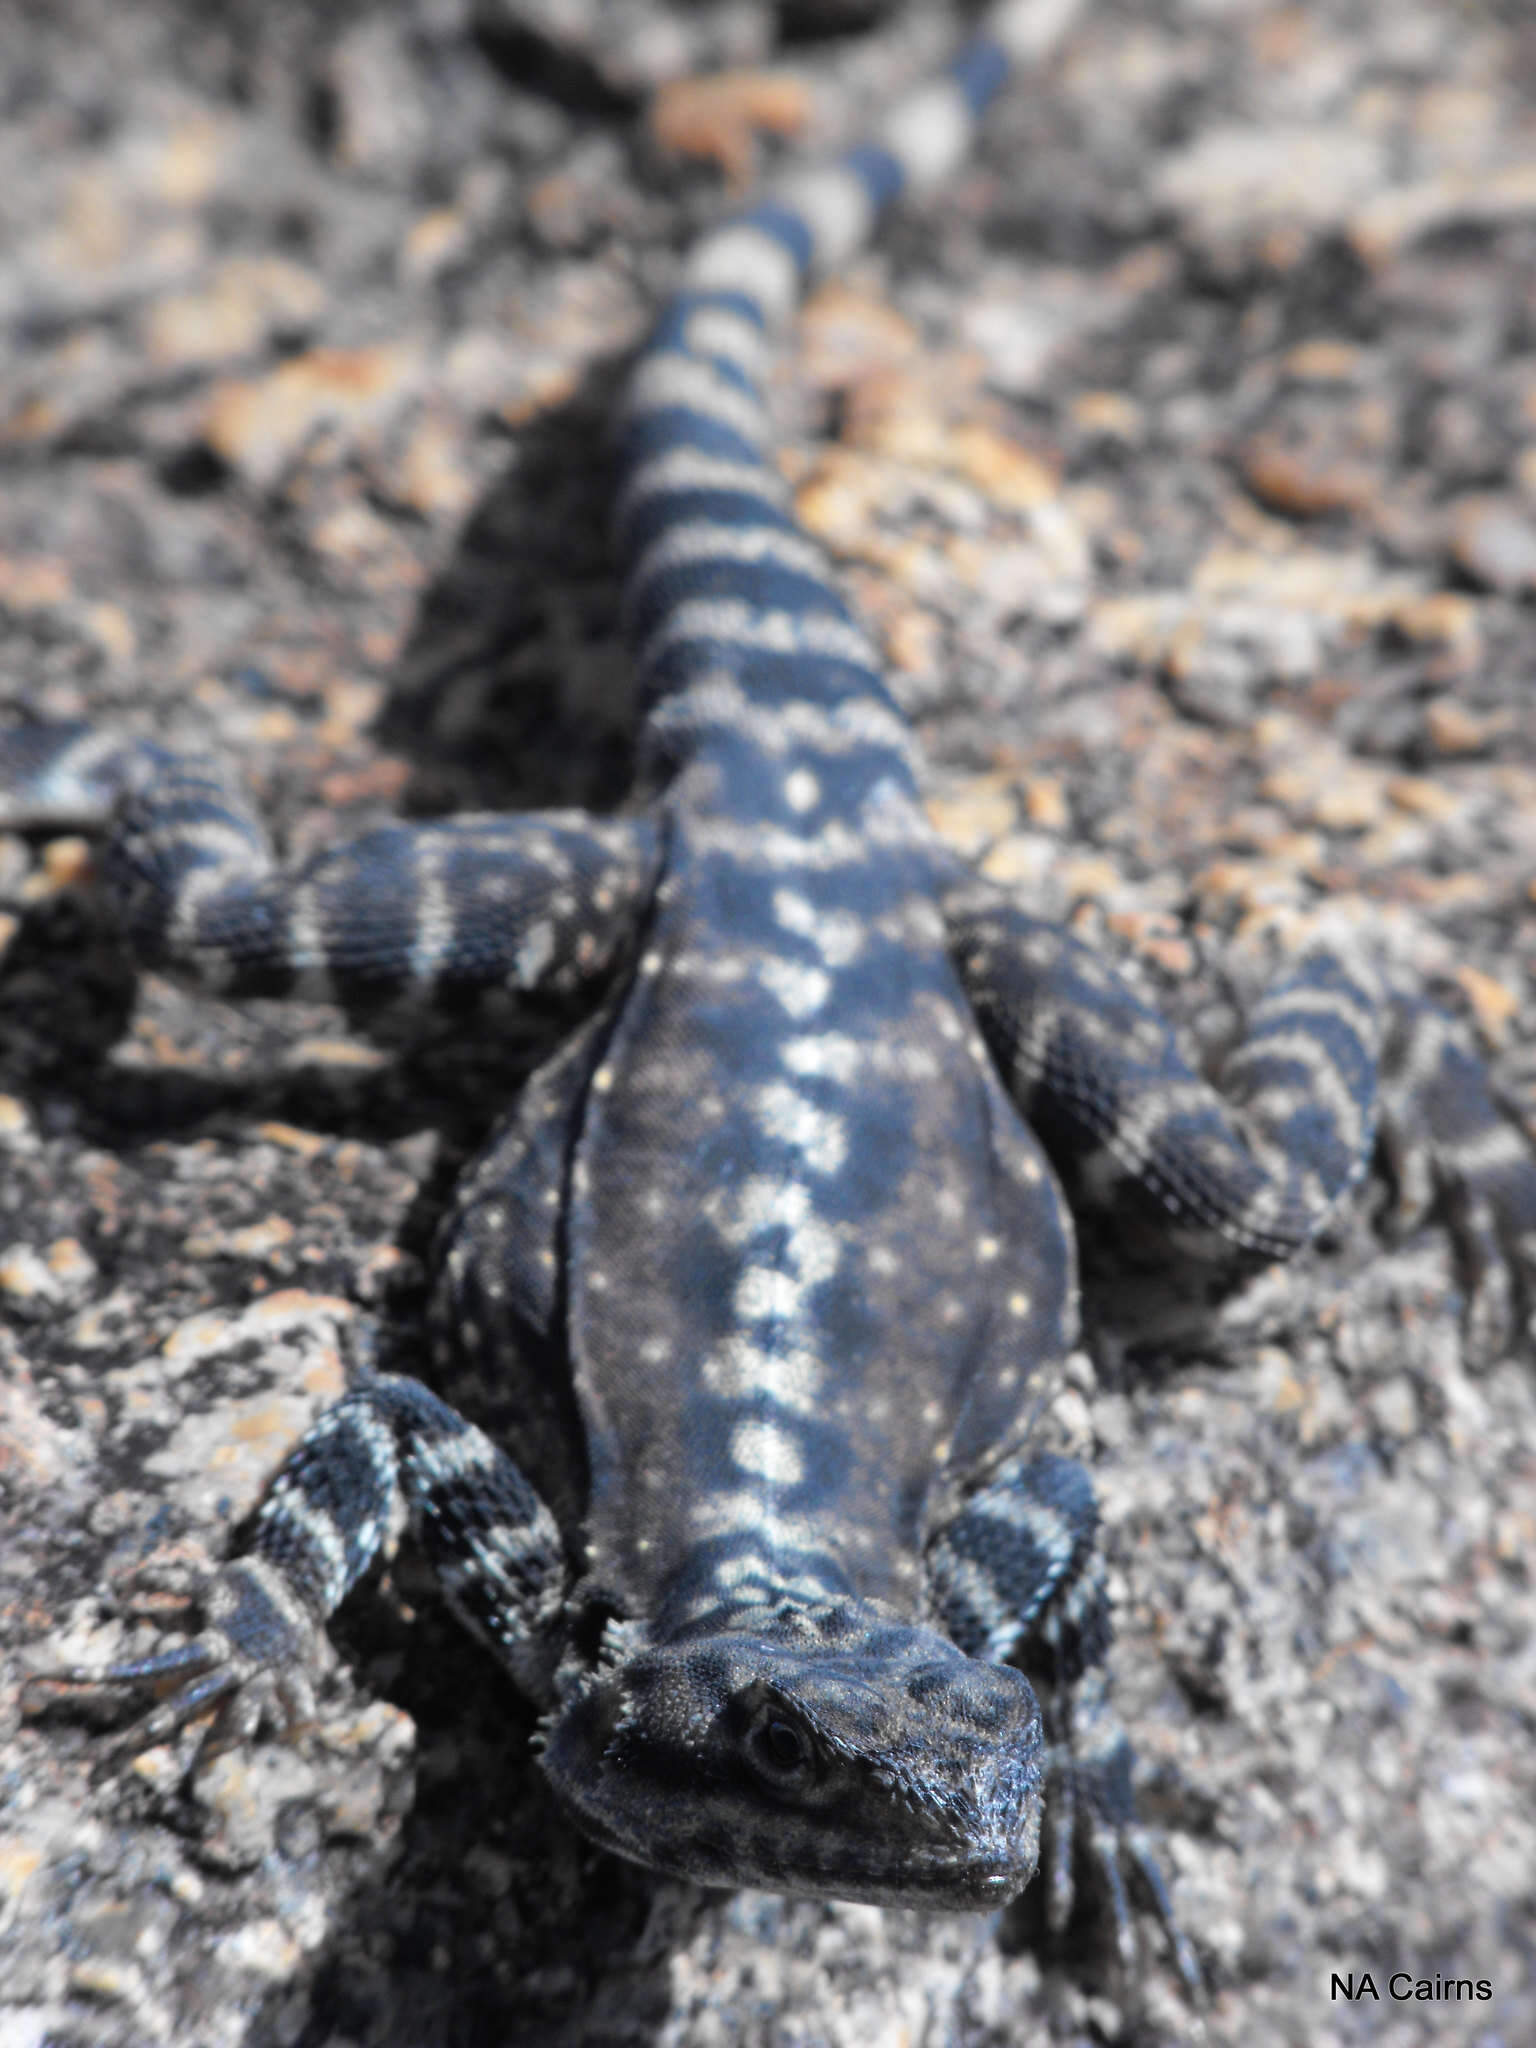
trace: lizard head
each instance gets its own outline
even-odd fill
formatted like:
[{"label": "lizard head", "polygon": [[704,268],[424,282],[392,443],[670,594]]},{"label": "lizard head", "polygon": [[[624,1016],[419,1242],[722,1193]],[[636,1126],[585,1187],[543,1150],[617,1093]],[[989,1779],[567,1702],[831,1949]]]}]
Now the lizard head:
[{"label": "lizard head", "polygon": [[1038,1853],[1042,1736],[1035,1696],[1021,1672],[966,1657],[943,1636],[856,1601],[743,1612],[660,1643],[633,1639],[625,1624],[611,1629],[600,1664],[577,1679],[548,1723],[541,1765],[586,1832],[609,1849],[659,1870],[714,1886],[744,1885],[878,1903],[984,1910],[1012,1899],[1032,1876]]}]

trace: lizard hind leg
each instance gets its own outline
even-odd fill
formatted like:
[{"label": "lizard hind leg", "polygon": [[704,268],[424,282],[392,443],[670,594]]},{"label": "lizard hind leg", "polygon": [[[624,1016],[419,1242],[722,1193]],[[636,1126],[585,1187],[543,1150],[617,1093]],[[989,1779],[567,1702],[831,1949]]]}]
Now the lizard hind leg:
[{"label": "lizard hind leg", "polygon": [[336,1002],[360,1021],[456,1013],[485,998],[498,999],[513,1017],[541,1017],[549,1005],[587,1004],[628,950],[655,878],[655,830],[647,819],[600,820],[561,811],[380,825],[290,868],[281,864],[240,778],[220,759],[72,724],[25,726],[0,736],[0,826],[75,823],[101,834],[97,876],[116,927],[134,960],[229,998],[294,996]]},{"label": "lizard hind leg", "polygon": [[1394,1183],[1393,1229],[1401,1233],[1435,1210],[1450,1229],[1464,1274],[1466,1343],[1474,1359],[1496,1356],[1518,1338],[1536,1308],[1536,1150],[1527,1131],[1501,1105],[1465,1028],[1433,1002],[1400,993],[1387,973],[1357,945],[1317,946],[1294,963],[1251,1009],[1244,1034],[1209,1082],[1188,1063],[1173,1030],[1124,978],[1061,928],[1025,914],[992,886],[971,878],[948,894],[945,907],[955,961],[1005,1083],[1068,1182],[1074,1209],[1113,1210],[1151,1228],[1154,1240],[1212,1265],[1290,1258],[1327,1229],[1380,1150]]},{"label": "lizard hind leg", "polygon": [[1151,1834],[1138,1817],[1133,1787],[1134,1751],[1108,1701],[1104,1662],[1112,1635],[1097,1508],[1087,1471],[1073,1460],[1050,1454],[1008,1459],[931,1538],[926,1557],[930,1598],[939,1625],[968,1655],[1017,1663],[1029,1676],[1041,1701],[1047,1740],[1042,1866],[1047,1924],[1059,1936],[1072,1915],[1076,1897],[1074,1864],[1085,1864],[1113,1919],[1117,1949],[1128,1980],[1136,1974],[1137,1944],[1127,1877],[1140,1885],[1163,1927],[1180,1976],[1191,1995],[1199,1996],[1204,1983],[1192,1946],[1179,1926]]},{"label": "lizard hind leg", "polygon": [[1321,949],[1308,954],[1261,999],[1213,1086],[1190,1066],[1171,1027],[1124,977],[1060,927],[1023,913],[991,885],[972,880],[949,893],[944,906],[954,958],[1006,1086],[1070,1186],[1073,1207],[1138,1213],[1187,1255],[1212,1261],[1290,1258],[1320,1233],[1369,1165],[1376,1123],[1381,1015],[1375,976]]}]

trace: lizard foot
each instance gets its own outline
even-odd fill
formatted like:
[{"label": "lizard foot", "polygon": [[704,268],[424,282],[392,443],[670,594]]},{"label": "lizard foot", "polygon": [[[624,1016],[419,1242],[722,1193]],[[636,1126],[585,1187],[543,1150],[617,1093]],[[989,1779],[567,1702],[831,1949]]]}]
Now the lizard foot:
[{"label": "lizard foot", "polygon": [[77,1667],[31,1676],[22,1687],[21,1710],[30,1718],[93,1698],[153,1695],[159,1702],[139,1714],[99,1754],[97,1775],[108,1774],[128,1758],[172,1739],[188,1724],[211,1712],[214,1718],[198,1744],[197,1762],[251,1738],[264,1725],[289,1733],[315,1717],[310,1675],[321,1658],[323,1640],[293,1589],[273,1565],[257,1557],[240,1557],[221,1567],[198,1598],[207,1626],[189,1640],[149,1656],[96,1669]]},{"label": "lizard foot", "polygon": [[1536,1148],[1495,1097],[1485,1069],[1460,1024],[1427,1001],[1400,1004],[1396,1033],[1384,1063],[1380,1144],[1394,1192],[1384,1221],[1394,1237],[1403,1237],[1438,1210],[1453,1240],[1465,1293],[1464,1330],[1472,1359],[1486,1363],[1531,1340],[1536,1298]]},{"label": "lizard foot", "polygon": [[1077,1894],[1076,1873],[1081,1869],[1110,1912],[1121,1966],[1128,1983],[1138,1975],[1139,1947],[1128,1879],[1135,1883],[1160,1921],[1182,1984],[1193,2001],[1203,1997],[1204,1981],[1192,1944],[1179,1925],[1151,1831],[1138,1818],[1132,1781],[1136,1754],[1108,1703],[1100,1673],[1092,1672],[1074,1688],[1069,1702],[1048,1717],[1056,1724],[1047,1759],[1046,1837],[1041,1862],[1046,1920],[1053,1935],[1060,1937],[1071,1918]]}]

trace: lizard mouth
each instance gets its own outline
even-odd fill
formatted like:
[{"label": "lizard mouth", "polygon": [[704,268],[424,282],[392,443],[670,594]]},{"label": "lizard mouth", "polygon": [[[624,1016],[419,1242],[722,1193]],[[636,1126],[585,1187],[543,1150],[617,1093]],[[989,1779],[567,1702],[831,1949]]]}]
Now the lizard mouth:
[{"label": "lizard mouth", "polygon": [[577,1809],[583,1832],[605,1850],[635,1864],[686,1881],[724,1889],[753,1885],[795,1896],[899,1907],[985,1912],[998,1910],[1015,1899],[1032,1879],[1037,1865],[1037,1831],[983,1860],[914,1855],[879,1872],[861,1873],[846,1844],[832,1840],[822,1845],[827,1863],[820,1870],[803,1837],[796,1856],[778,1852],[744,1868],[744,1852],[748,1847],[739,1834],[727,1839],[707,1828],[698,1828],[673,1844],[635,1838],[589,1805]]}]

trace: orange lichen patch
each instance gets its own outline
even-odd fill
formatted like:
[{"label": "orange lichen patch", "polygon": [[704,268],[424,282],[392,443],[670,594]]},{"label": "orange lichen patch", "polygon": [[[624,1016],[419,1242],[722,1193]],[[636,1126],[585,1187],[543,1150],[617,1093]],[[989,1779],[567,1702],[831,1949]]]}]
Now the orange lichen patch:
[{"label": "orange lichen patch", "polygon": [[940,629],[935,619],[928,613],[911,606],[902,606],[893,610],[882,626],[882,642],[888,658],[896,670],[909,674],[930,674],[937,669],[940,646]]},{"label": "orange lichen patch", "polygon": [[1410,866],[1394,877],[1394,894],[1401,903],[1426,906],[1441,914],[1465,912],[1475,914],[1487,912],[1501,905],[1504,899],[1503,883],[1493,884],[1485,876],[1465,871],[1447,875],[1432,875]]},{"label": "orange lichen patch", "polygon": [[1453,817],[1465,808],[1466,799],[1460,792],[1428,777],[1403,775],[1391,777],[1387,787],[1388,800],[1398,809],[1411,816],[1432,821],[1439,821]]},{"label": "orange lichen patch", "polygon": [[1091,855],[1066,862],[1062,871],[1062,880],[1069,899],[1080,904],[1086,902],[1106,904],[1125,888],[1125,879],[1117,865],[1105,855]]},{"label": "orange lichen patch", "polygon": [[296,740],[300,731],[299,722],[292,708],[285,706],[269,706],[255,715],[250,728],[254,737],[264,744],[276,747],[290,744]]},{"label": "orange lichen patch", "polygon": [[384,756],[358,770],[340,770],[323,778],[319,783],[318,794],[327,806],[339,809],[362,801],[391,800],[397,798],[409,783],[412,771],[410,762],[399,756]]},{"label": "orange lichen patch", "polygon": [[1008,509],[1031,510],[1057,496],[1061,484],[1056,469],[1044,458],[983,423],[975,422],[957,426],[948,438],[948,452],[955,467],[982,490],[993,503]]},{"label": "orange lichen patch", "polygon": [[[324,714],[313,735],[321,746],[334,750],[344,747],[375,722],[384,694],[381,684],[366,678],[339,676],[327,678],[324,690]],[[366,771],[359,777],[357,796],[395,796],[408,775],[409,764],[396,762],[392,767],[381,761],[376,771]],[[366,658],[385,664],[393,661],[397,645],[392,636],[378,651],[363,650]],[[352,800],[331,797],[322,785],[321,795],[327,803]]]},{"label": "orange lichen patch", "polygon": [[40,880],[46,893],[83,885],[90,879],[93,871],[93,849],[91,841],[84,836],[69,834],[50,839],[44,847],[41,855]]},{"label": "orange lichen patch", "polygon": [[1363,513],[1380,499],[1380,478],[1375,470],[1359,461],[1313,444],[1294,445],[1269,432],[1252,436],[1240,452],[1240,465],[1247,485],[1264,504],[1289,515],[1306,517],[1341,511]]},{"label": "orange lichen patch", "polygon": [[1450,591],[1441,591],[1424,595],[1399,598],[1383,607],[1377,619],[1370,622],[1389,625],[1410,641],[1443,644],[1456,651],[1471,653],[1480,646],[1481,637],[1475,600]]},{"label": "orange lichen patch", "polygon": [[1071,416],[1075,425],[1084,432],[1130,442],[1140,441],[1145,431],[1145,415],[1141,406],[1123,393],[1109,390],[1095,390],[1079,393],[1071,402]]},{"label": "orange lichen patch", "polygon": [[984,775],[927,800],[925,807],[930,822],[941,836],[962,851],[973,855],[1014,829],[1018,820],[1011,776],[992,774]]},{"label": "orange lichen patch", "polygon": [[932,468],[943,466],[948,455],[949,436],[945,405],[925,377],[894,366],[867,370],[851,383],[846,390],[841,438],[843,445],[897,462]]},{"label": "orange lichen patch", "polygon": [[1282,6],[1265,12],[1255,20],[1251,33],[1253,53],[1262,65],[1273,68],[1285,68],[1295,65],[1306,49],[1309,38],[1316,31],[1306,9],[1298,6]]},{"label": "orange lichen patch", "polygon": [[47,557],[7,557],[0,554],[0,604],[13,611],[26,611],[49,608],[64,603],[70,594],[71,586],[68,570],[62,561]]},{"label": "orange lichen patch", "polygon": [[1351,383],[1359,376],[1369,360],[1366,351],[1356,344],[1330,337],[1318,337],[1294,346],[1282,357],[1281,368],[1288,377],[1299,382],[1322,384]]},{"label": "orange lichen patch", "polygon": [[399,261],[400,274],[406,282],[421,283],[429,280],[464,253],[469,244],[469,228],[464,216],[454,207],[439,207],[424,213],[414,222],[401,246]]},{"label": "orange lichen patch", "polygon": [[233,129],[200,112],[180,121],[162,141],[157,140],[145,149],[140,184],[172,206],[192,208],[211,196],[230,147]]},{"label": "orange lichen patch", "polygon": [[833,448],[823,455],[794,492],[794,506],[798,523],[831,548],[846,551],[861,545],[867,537],[881,494],[882,477],[878,465],[851,451]]},{"label": "orange lichen patch", "polygon": [[[319,1066],[374,1072],[389,1064],[391,1055],[382,1048],[350,1040],[317,1036],[296,1039],[284,1054],[284,1065],[293,1070]],[[333,1157],[333,1165],[341,1165],[346,1148],[342,1146]]]},{"label": "orange lichen patch", "polygon": [[219,1309],[202,1312],[187,1318],[168,1335],[160,1351],[168,1363],[185,1368],[208,1357],[222,1354],[245,1342],[270,1342],[324,1323],[332,1328],[352,1322],[356,1312],[352,1304],[341,1298],[311,1293],[301,1289],[286,1289],[266,1297],[233,1316]]},{"label": "orange lichen patch", "polygon": [[66,1286],[83,1284],[93,1278],[97,1270],[96,1264],[75,1237],[64,1237],[55,1240],[47,1247],[44,1255],[46,1265],[54,1277]]},{"label": "orange lichen patch", "polygon": [[306,1158],[313,1158],[324,1152],[332,1141],[325,1135],[276,1121],[269,1121],[258,1126],[258,1136]]},{"label": "orange lichen patch", "polygon": [[13,1901],[20,1895],[45,1862],[42,1846],[15,1841],[0,1845],[0,1894]]},{"label": "orange lichen patch", "polygon": [[732,71],[707,77],[676,79],[659,88],[649,110],[649,129],[657,145],[668,154],[714,162],[738,190],[751,182],[757,167],[757,135],[765,133],[791,137],[805,126],[811,111],[811,96],[805,81],[787,74],[764,71]]},{"label": "orange lichen patch", "polygon": [[1194,878],[1193,888],[1203,916],[1216,917],[1233,908],[1244,913],[1272,912],[1276,907],[1295,903],[1304,895],[1304,880],[1285,862],[1227,858],[1211,863]]},{"label": "orange lichen patch", "polygon": [[1044,890],[1054,876],[1060,855],[1059,845],[1047,834],[1036,832],[1016,832],[999,839],[976,859],[977,870],[988,878],[1022,894]]},{"label": "orange lichen patch", "polygon": [[1291,816],[1330,831],[1358,831],[1378,822],[1383,808],[1382,776],[1361,766],[1341,760],[1322,762],[1310,759],[1295,766],[1273,771],[1264,778],[1260,791],[1268,799],[1284,806]]},{"label": "orange lichen patch", "polygon": [[186,1249],[191,1258],[206,1259],[221,1256],[255,1259],[266,1257],[289,1246],[296,1236],[294,1225],[286,1218],[274,1215],[238,1230],[210,1230],[193,1233],[186,1240]]},{"label": "orange lichen patch", "polygon": [[820,390],[844,390],[870,372],[909,362],[917,355],[920,340],[916,329],[885,300],[834,280],[821,285],[808,299],[800,319],[799,375]]},{"label": "orange lichen patch", "polygon": [[521,426],[570,399],[577,388],[578,374],[575,368],[551,366],[530,377],[524,389],[514,397],[510,397],[496,409],[508,425]]},{"label": "orange lichen patch", "polygon": [[400,397],[416,359],[414,351],[400,344],[347,349],[322,346],[290,359],[262,378],[221,383],[212,394],[203,428],[208,447],[259,482],[271,482],[317,428],[326,424],[355,425],[381,414]]},{"label": "orange lichen patch", "polygon": [[1142,956],[1168,974],[1180,978],[1192,975],[1198,964],[1198,956],[1192,943],[1186,938],[1149,933],[1138,942],[1138,949]]},{"label": "orange lichen patch", "polygon": [[45,440],[59,429],[61,414],[55,403],[42,396],[23,401],[14,412],[0,422],[0,443],[23,445]]},{"label": "orange lichen patch", "polygon": [[1064,831],[1071,820],[1063,785],[1053,777],[1035,776],[1026,778],[1022,785],[1025,813],[1031,824],[1043,830]]},{"label": "orange lichen patch", "polygon": [[232,258],[205,289],[162,298],[147,310],[144,326],[146,344],[153,359],[169,365],[222,361],[254,351],[276,330],[308,326],[319,313],[326,293],[318,276],[286,258]]},{"label": "orange lichen patch", "polygon": [[354,500],[336,505],[327,513],[310,524],[309,537],[317,550],[353,570],[362,571],[387,569],[389,573],[409,576],[416,565],[402,549],[399,536],[388,520],[363,501]]},{"label": "orange lichen patch", "polygon": [[1086,629],[1090,650],[1107,658],[1146,667],[1160,664],[1189,613],[1190,603],[1179,591],[1154,591],[1104,599],[1092,605]]},{"label": "orange lichen patch", "polygon": [[475,496],[475,478],[466,461],[464,438],[456,419],[428,414],[414,425],[400,462],[399,478],[405,502],[427,517],[459,518],[467,512]]},{"label": "orange lichen patch", "polygon": [[1479,1028],[1490,1043],[1501,1044],[1518,1009],[1518,998],[1499,981],[1487,974],[1467,966],[1457,967],[1455,978],[1471,1008]]},{"label": "orange lichen patch", "polygon": [[119,605],[107,601],[88,605],[84,610],[82,622],[90,636],[110,661],[122,665],[130,661],[137,650],[137,635],[128,613]]}]

